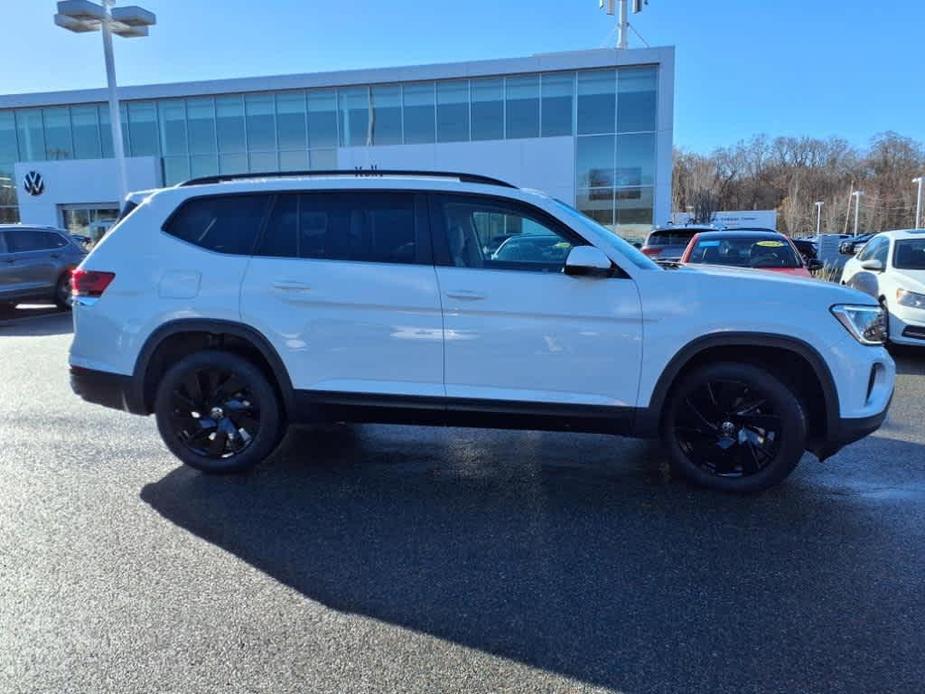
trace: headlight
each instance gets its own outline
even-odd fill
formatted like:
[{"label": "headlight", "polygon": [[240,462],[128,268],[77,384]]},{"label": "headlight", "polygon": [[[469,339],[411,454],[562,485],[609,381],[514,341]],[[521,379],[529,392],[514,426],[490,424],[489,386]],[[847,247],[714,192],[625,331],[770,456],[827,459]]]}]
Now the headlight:
[{"label": "headlight", "polygon": [[861,305],[836,305],[831,308],[831,312],[856,339],[863,344],[870,345],[876,345],[885,343],[887,336],[886,318],[883,309],[877,306]]},{"label": "headlight", "polygon": [[925,309],[925,294],[916,293],[899,288],[896,292],[897,303],[901,305],[914,308]]}]

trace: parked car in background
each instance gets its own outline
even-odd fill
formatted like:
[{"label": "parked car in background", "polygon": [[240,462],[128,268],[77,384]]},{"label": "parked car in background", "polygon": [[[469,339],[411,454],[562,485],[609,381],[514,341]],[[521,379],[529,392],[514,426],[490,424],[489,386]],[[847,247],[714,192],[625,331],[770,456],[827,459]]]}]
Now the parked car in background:
[{"label": "parked car in background", "polygon": [[[729,266],[767,270],[790,275],[809,278],[811,274],[809,268],[793,243],[785,235],[772,231],[729,230],[697,233],[691,240],[679,261],[683,264],[705,264]],[[818,261],[810,261],[814,269],[819,266]]]},{"label": "parked car in background", "polygon": [[839,244],[839,252],[840,254],[849,256],[854,255],[863,248],[866,243],[876,236],[878,232],[874,233],[869,233],[856,236],[851,236],[847,238]]},{"label": "parked car in background", "polygon": [[0,304],[11,306],[29,301],[52,302],[63,308],[70,306],[71,272],[86,256],[84,249],[65,231],[51,227],[37,227],[16,224],[12,225],[0,225]]},{"label": "parked car in background", "polygon": [[[874,299],[847,288],[731,268],[664,269],[609,230],[565,203],[482,175],[377,171],[375,178],[351,172],[265,176],[229,175],[197,179],[153,193],[117,225],[74,274],[75,328],[69,359],[73,390],[91,402],[154,416],[165,444],[183,463],[216,474],[250,469],[272,454],[289,423],[357,421],[583,431],[662,438],[674,469],[697,484],[733,492],[755,492],[784,480],[808,449],[823,458],[880,427],[893,392],[895,365],[881,343],[883,311]],[[484,249],[500,229],[511,236],[489,255]]]},{"label": "parked car in background", "polygon": [[813,238],[802,238],[798,239],[792,239],[792,242],[804,260],[804,263],[809,264],[809,261],[818,259],[818,242]]},{"label": "parked car in background", "polygon": [[641,247],[642,252],[654,260],[662,262],[669,262],[678,261],[693,236],[700,232],[707,231],[715,231],[717,227],[709,226],[668,226],[652,230]]},{"label": "parked car in background", "polygon": [[856,256],[848,260],[843,269],[842,284],[858,289],[877,299],[886,312],[888,323],[888,338],[891,343],[925,346],[925,230],[898,230],[879,233],[866,244]]}]

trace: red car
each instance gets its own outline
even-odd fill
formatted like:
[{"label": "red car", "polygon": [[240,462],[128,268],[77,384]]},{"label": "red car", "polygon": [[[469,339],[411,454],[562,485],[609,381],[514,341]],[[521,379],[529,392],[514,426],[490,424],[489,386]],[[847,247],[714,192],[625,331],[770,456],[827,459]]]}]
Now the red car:
[{"label": "red car", "polygon": [[702,232],[693,236],[681,257],[680,264],[707,264],[762,269],[802,277],[810,278],[811,274],[798,251],[789,238],[777,232],[767,231],[730,230],[726,231]]}]

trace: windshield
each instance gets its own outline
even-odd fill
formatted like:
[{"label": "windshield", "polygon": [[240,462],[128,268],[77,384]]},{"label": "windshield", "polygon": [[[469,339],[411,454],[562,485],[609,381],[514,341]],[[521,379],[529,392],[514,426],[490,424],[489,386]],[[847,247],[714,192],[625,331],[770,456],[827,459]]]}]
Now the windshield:
[{"label": "windshield", "polygon": [[692,251],[688,262],[756,268],[800,268],[802,263],[787,240],[768,238],[727,237],[720,239],[700,239]]},{"label": "windshield", "polygon": [[611,229],[603,225],[574,207],[557,199],[553,199],[554,203],[570,216],[580,223],[592,226],[606,233],[613,241],[623,255],[638,268],[645,269],[661,270],[662,268],[631,244],[617,234]]},{"label": "windshield", "polygon": [[910,239],[897,241],[894,253],[894,268],[901,269],[925,270],[925,239]]}]

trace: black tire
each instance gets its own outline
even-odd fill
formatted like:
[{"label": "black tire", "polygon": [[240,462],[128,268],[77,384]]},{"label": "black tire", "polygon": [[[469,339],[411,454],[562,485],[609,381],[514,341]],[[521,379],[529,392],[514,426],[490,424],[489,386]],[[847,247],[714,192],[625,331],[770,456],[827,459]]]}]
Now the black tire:
[{"label": "black tire", "polygon": [[208,350],[192,354],[182,359],[167,371],[157,388],[155,407],[157,425],[162,438],[171,452],[185,464],[206,473],[232,473],[251,469],[268,457],[277,446],[284,432],[282,410],[275,390],[259,368],[245,358],[227,352]]},{"label": "black tire", "polygon": [[72,305],[71,292],[71,274],[68,272],[61,275],[56,284],[54,298],[54,302],[60,309],[70,310]]},{"label": "black tire", "polygon": [[718,490],[742,493],[758,492],[780,483],[795,469],[805,450],[807,431],[807,416],[797,395],[775,375],[754,365],[734,362],[719,362],[698,367],[681,378],[670,394],[662,422],[662,438],[674,470],[696,485]]}]

